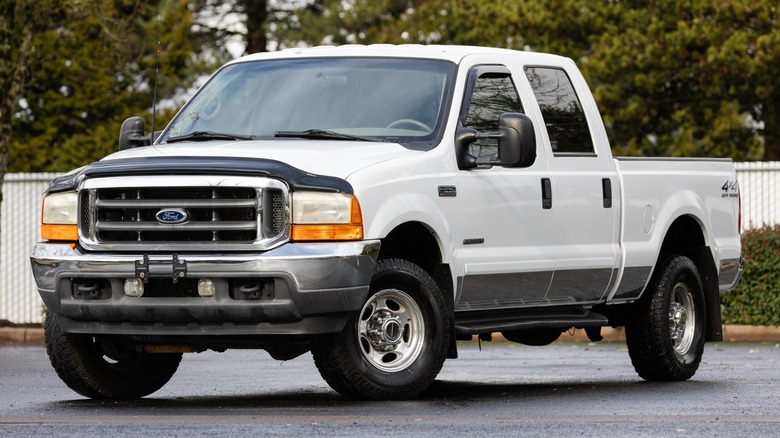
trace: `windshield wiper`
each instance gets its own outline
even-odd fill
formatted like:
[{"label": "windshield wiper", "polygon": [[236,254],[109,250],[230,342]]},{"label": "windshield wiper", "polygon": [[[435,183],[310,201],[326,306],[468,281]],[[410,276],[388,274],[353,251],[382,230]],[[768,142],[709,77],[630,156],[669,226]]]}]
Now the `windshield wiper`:
[{"label": "windshield wiper", "polygon": [[167,138],[166,141],[168,143],[186,141],[197,141],[220,140],[253,140],[255,136],[236,134],[220,133],[209,131],[196,131],[189,134]]},{"label": "windshield wiper", "polygon": [[348,140],[377,142],[381,140],[373,138],[363,137],[326,130],[318,129],[310,129],[303,131],[275,131],[274,136],[278,138],[293,138],[316,139]]}]

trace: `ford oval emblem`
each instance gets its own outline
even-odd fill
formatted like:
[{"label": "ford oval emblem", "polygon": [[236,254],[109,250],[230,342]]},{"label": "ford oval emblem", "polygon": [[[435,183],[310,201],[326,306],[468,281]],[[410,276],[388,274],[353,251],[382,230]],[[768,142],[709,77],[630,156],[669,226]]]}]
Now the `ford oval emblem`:
[{"label": "ford oval emblem", "polygon": [[164,209],[157,212],[155,216],[158,222],[162,224],[180,224],[186,222],[189,218],[189,214],[186,210],[180,209]]}]

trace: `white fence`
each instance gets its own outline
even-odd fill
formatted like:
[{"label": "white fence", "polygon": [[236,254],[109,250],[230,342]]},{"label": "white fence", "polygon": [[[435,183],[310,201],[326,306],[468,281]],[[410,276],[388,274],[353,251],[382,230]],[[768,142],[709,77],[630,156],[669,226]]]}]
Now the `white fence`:
[{"label": "white fence", "polygon": [[33,245],[40,237],[40,221],[41,195],[47,187],[50,180],[59,175],[52,173],[37,173],[35,174],[6,174],[3,187],[3,200],[0,211],[0,304],[0,320],[4,319],[17,323],[33,323],[42,322],[42,303],[38,295],[32,275],[29,256]]},{"label": "white fence", "polygon": [[[48,185],[49,181],[58,174],[6,174],[3,189],[4,199],[1,206],[0,251],[0,320],[7,320],[17,323],[42,323],[42,307],[30,269],[29,256],[32,245],[40,238],[39,223],[41,195]],[[743,229],[780,224],[780,162],[736,163],[742,200]]]},{"label": "white fence", "polygon": [[758,228],[767,225],[780,224],[780,162],[744,162],[735,164],[737,170],[742,204],[742,229]]}]

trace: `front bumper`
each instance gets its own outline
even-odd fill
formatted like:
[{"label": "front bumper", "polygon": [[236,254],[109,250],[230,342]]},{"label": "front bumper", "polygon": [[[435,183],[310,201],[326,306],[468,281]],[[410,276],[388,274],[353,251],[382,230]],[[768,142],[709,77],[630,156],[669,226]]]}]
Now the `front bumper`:
[{"label": "front bumper", "polygon": [[[65,244],[43,243],[36,244],[31,255],[32,269],[40,295],[49,311],[59,314],[62,330],[67,333],[111,334],[161,336],[176,335],[299,335],[334,333],[342,330],[350,313],[360,310],[364,303],[380,246],[379,240],[341,243],[289,243],[264,253],[196,254],[111,254],[81,251]],[[140,297],[129,297],[124,292],[125,279],[146,277],[149,292]],[[215,288],[215,296],[203,297],[197,294],[197,282],[202,279],[210,279]]]}]

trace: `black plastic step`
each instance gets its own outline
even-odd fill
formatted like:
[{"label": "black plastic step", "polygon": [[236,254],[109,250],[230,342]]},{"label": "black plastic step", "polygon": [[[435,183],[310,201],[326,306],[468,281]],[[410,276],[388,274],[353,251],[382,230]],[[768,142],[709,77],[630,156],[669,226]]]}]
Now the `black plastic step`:
[{"label": "black plastic step", "polygon": [[548,328],[559,328],[564,329],[572,327],[582,328],[587,327],[597,327],[610,325],[607,317],[593,311],[576,306],[567,306],[565,307],[541,307],[518,309],[489,310],[462,312],[455,312],[455,321],[456,335],[470,335],[529,329]]}]

